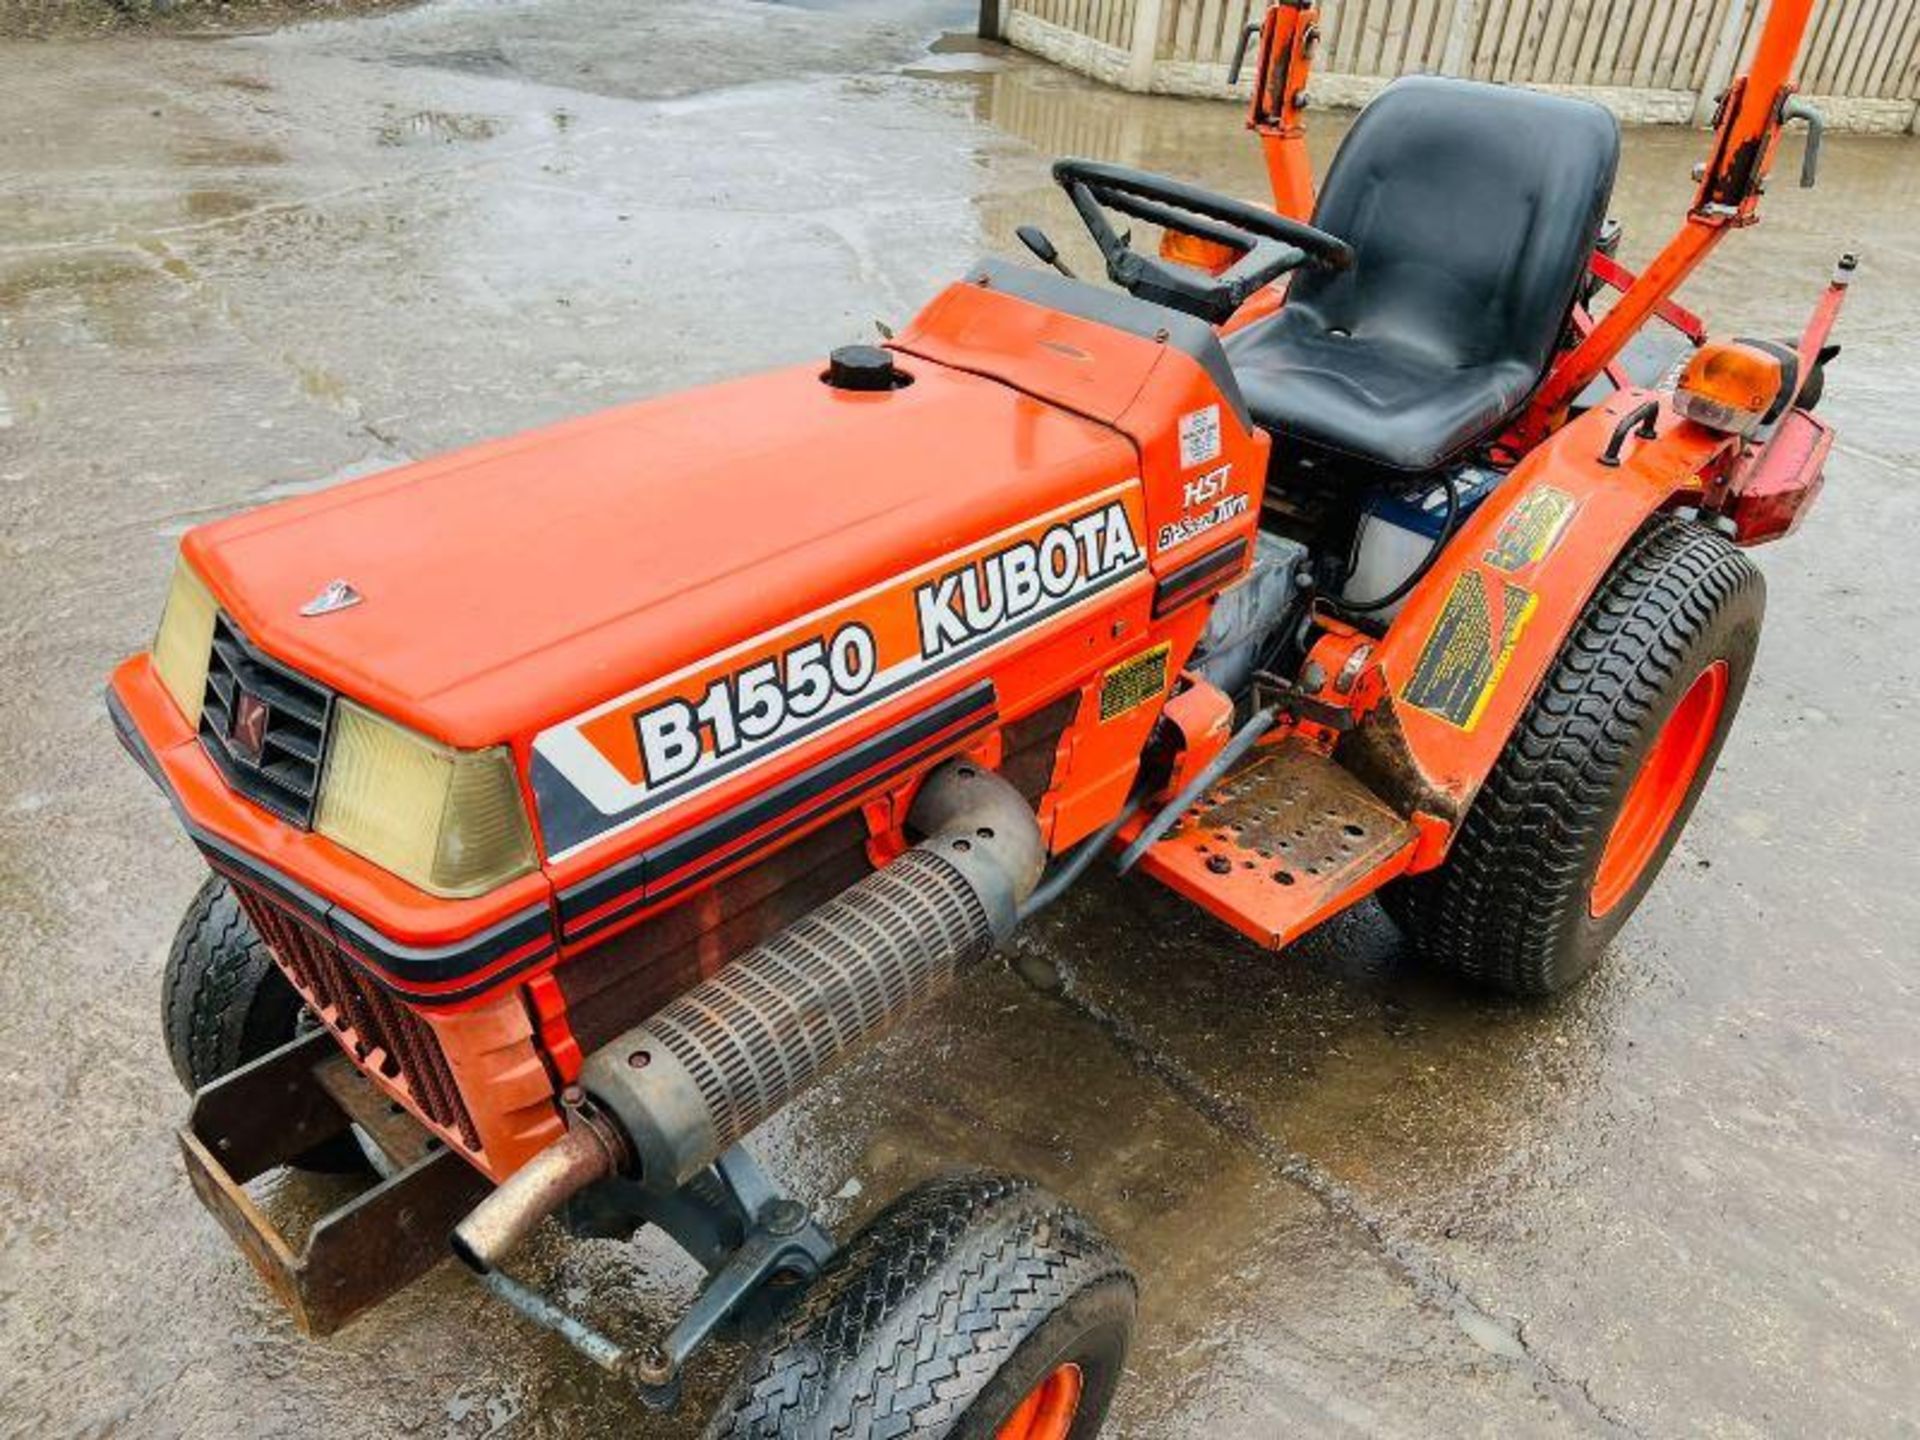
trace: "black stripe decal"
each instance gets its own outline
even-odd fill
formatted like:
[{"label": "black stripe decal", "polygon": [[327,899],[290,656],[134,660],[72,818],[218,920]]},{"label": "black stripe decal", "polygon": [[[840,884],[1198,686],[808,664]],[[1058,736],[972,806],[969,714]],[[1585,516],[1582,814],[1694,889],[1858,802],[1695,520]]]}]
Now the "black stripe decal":
[{"label": "black stripe decal", "polygon": [[[408,947],[191,820],[166,782],[164,770],[115,695],[108,694],[108,707],[119,741],[162,788],[190,837],[216,869],[265,891],[274,902],[299,914],[334,939],[344,958],[383,987],[422,1007],[449,1006],[487,993],[554,956],[551,910],[536,905],[456,944],[443,947]],[[652,905],[685,891],[739,857],[729,855],[701,868],[700,861],[746,834],[775,821],[783,821],[764,843],[773,844],[838,802],[820,799],[845,781],[873,770],[868,789],[891,780],[923,759],[932,741],[950,744],[989,725],[996,717],[994,687],[984,680],[793,778],[762,796],[578,886],[560,898],[562,915],[576,916],[630,889],[633,902],[596,920],[581,933],[592,934],[643,904]],[[423,993],[417,986],[458,981],[529,945],[534,947],[519,960],[470,985]],[[664,888],[645,893],[649,878],[673,876]]]},{"label": "black stripe decal", "polygon": [[455,981],[530,945],[539,945],[525,963],[554,951],[551,909],[541,905],[514,915],[449,947],[410,947],[391,939],[337,905],[331,907],[331,921],[336,935],[344,946],[352,947],[400,982],[414,985]]},{"label": "black stripe decal", "polygon": [[156,757],[134,723],[114,690],[109,686],[104,694],[109,717],[119,743],[149,778],[165,792],[169,790]]},{"label": "black stripe decal", "polygon": [[1248,549],[1247,539],[1240,538],[1181,566],[1164,577],[1157,585],[1152,608],[1153,618],[1157,619],[1200,595],[1216,577],[1240,568]]},{"label": "black stripe decal", "polygon": [[[573,888],[559,899],[562,919],[572,919],[629,891],[633,902],[598,918],[580,932],[590,935],[643,905],[652,905],[682,892],[739,857],[729,855],[703,867],[699,864],[747,833],[783,821],[765,840],[773,844],[835,804],[820,798],[849,780],[873,770],[868,789],[891,780],[923,759],[931,741],[953,742],[986,727],[996,716],[994,687],[985,680],[792,778],[765,794]],[[551,910],[536,905],[452,946],[411,948],[389,938],[368,923],[192,821],[165,780],[164,770],[115,696],[109,694],[108,705],[118,739],[164,790],[188,834],[215,867],[266,891],[275,902],[297,912],[335,939],[343,956],[371,978],[415,1005],[448,1006],[487,993],[554,955]],[[415,986],[455,982],[531,945],[535,947],[514,963],[468,986],[423,993]],[[647,892],[650,880],[673,876],[663,888]]]},{"label": "black stripe decal", "polygon": [[[383,971],[381,962],[362,955],[351,944],[342,940],[339,946],[342,955],[364,973],[413,1005],[426,1008],[449,1006],[495,991],[531,969],[552,959],[557,952],[552,944],[543,945],[514,962],[467,985],[431,991],[416,990]],[[481,967],[476,964],[459,973],[468,975]],[[456,974],[445,979],[458,979]]]},{"label": "black stripe decal", "polygon": [[[745,835],[782,819],[786,822],[767,840],[772,843],[837,802],[818,803],[822,796],[855,777],[885,767],[871,778],[868,788],[893,778],[923,757],[919,752],[929,741],[963,726],[947,738],[954,741],[987,725],[996,717],[993,683],[984,681],[789,779],[753,800],[688,830],[560,894],[559,905],[563,931],[570,942],[592,934],[644,905],[654,904],[702,880],[719,864],[682,874]],[[625,895],[631,902],[580,925],[582,917]],[[653,888],[653,881],[674,878],[662,888]]]},{"label": "black stripe decal", "polygon": [[191,836],[209,859],[268,892],[281,905],[299,911],[367,963],[361,967],[403,992],[412,986],[460,979],[545,936],[548,941],[541,953],[552,953],[551,913],[546,906],[534,906],[449,947],[411,947],[391,939],[362,920],[202,828],[189,825]]},{"label": "black stripe decal", "polygon": [[332,934],[333,905],[317,894],[204,829],[189,823],[189,834],[208,860],[238,874],[247,882],[262,890],[283,907],[298,912],[327,934]]},{"label": "black stripe decal", "polygon": [[455,1004],[493,990],[557,953],[553,943],[541,944],[514,963],[470,985],[430,992],[413,988],[424,982],[447,982],[477,972],[518,947],[497,942],[510,934],[524,946],[534,938],[522,931],[548,932],[549,914],[543,907],[524,912],[475,937],[476,941],[433,950],[399,946],[334,905],[301,900],[302,888],[200,830],[193,834],[211,866],[222,874],[266,892],[271,902],[298,913],[332,939],[343,959],[382,987],[418,1006],[433,1007]]}]

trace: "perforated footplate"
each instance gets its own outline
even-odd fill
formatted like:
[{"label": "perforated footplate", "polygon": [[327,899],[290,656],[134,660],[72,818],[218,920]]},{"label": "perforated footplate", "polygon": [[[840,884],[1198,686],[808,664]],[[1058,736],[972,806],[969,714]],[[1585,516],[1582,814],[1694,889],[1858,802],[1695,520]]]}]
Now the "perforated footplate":
[{"label": "perforated footplate", "polygon": [[1192,808],[1179,827],[1142,857],[1141,868],[1259,942],[1277,949],[1385,882],[1401,869],[1415,839],[1414,827],[1379,800],[1362,782],[1325,756],[1285,742],[1255,755]]}]

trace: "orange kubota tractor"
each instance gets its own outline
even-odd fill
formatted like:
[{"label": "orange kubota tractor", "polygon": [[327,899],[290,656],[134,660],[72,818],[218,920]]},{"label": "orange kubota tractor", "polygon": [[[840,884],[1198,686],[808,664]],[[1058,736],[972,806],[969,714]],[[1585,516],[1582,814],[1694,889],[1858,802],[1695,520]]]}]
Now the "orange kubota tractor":
[{"label": "orange kubota tractor", "polygon": [[[124,745],[164,791],[214,871],[182,924],[165,975],[166,1042],[194,1104],[181,1138],[193,1186],[309,1331],[325,1333],[453,1251],[502,1299],[665,1405],[691,1353],[723,1329],[755,1346],[712,1434],[1091,1436],[1109,1406],[1134,1320],[1134,1279],[1089,1221],[1019,1179],[967,1173],[910,1193],[842,1247],[750,1160],[744,1138],[832,1065],[988,955],[1021,922],[1110,855],[1271,947],[1377,892],[1430,962],[1497,991],[1538,996],[1577,982],[1651,885],[1710,772],[1751,674],[1763,584],[1741,549],[1788,534],[1816,496],[1832,432],[1814,413],[1850,256],[1796,341],[1712,338],[1671,293],[1720,237],[1751,222],[1785,122],[1819,123],[1788,79],[1812,0],[1779,0],[1721,107],[1696,197],[1677,235],[1637,277],[1622,268],[1607,208],[1621,138],[1608,112],[1579,100],[1434,77],[1394,82],[1358,118],[1314,196],[1297,119],[1317,25],[1310,3],[1280,0],[1262,16],[1251,123],[1269,149],[1274,210],[1116,166],[1064,160],[1055,169],[1118,289],[991,260],[943,292],[889,345],[577,420],[283,502],[188,533],[155,644],[115,672],[108,702]],[[587,1235],[662,1228],[707,1269],[698,1299],[654,1344],[623,1347],[501,1268],[518,1240],[550,1215]],[[372,1168],[371,1186],[292,1246],[243,1186],[281,1165]],[[1164,231],[1157,256],[1131,248],[1113,215]]]}]

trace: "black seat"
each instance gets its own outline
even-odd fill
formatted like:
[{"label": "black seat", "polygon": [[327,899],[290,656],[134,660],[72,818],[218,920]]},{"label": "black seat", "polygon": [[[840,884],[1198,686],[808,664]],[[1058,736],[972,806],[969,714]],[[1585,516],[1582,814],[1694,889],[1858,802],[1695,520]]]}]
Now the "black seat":
[{"label": "black seat", "polygon": [[1352,244],[1356,261],[1347,272],[1298,271],[1281,312],[1227,338],[1226,349],[1252,415],[1280,441],[1292,441],[1398,472],[1429,472],[1484,439],[1514,413],[1540,381],[1567,320],[1607,206],[1619,151],[1619,128],[1611,113],[1589,102],[1467,81],[1412,76],[1389,84],[1359,115],[1325,177],[1312,223]]}]

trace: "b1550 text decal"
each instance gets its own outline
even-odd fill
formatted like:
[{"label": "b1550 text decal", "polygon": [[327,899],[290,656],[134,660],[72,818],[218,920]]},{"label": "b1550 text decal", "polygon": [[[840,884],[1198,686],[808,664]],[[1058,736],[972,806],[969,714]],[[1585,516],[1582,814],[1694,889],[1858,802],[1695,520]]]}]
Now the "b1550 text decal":
[{"label": "b1550 text decal", "polygon": [[1070,608],[1145,567],[1140,491],[1131,483],[962,550],[742,644],[542,733],[534,743],[534,780],[545,823],[551,808],[572,811],[566,825],[547,824],[550,845],[564,833],[561,852],[608,833],[846,719]]}]

